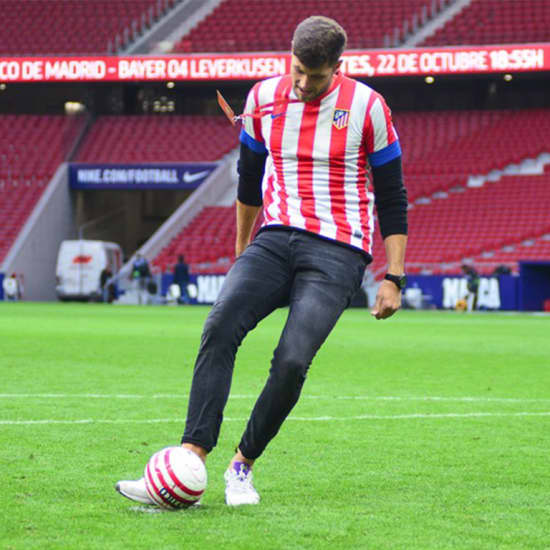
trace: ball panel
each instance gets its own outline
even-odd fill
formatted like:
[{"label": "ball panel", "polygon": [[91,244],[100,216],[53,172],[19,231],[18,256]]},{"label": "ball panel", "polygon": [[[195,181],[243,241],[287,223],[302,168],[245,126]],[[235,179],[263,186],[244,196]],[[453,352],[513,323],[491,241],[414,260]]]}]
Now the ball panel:
[{"label": "ball panel", "polygon": [[146,489],[149,495],[154,501],[157,504],[162,507],[171,508],[170,503],[165,501],[161,492],[162,487],[157,475],[155,464],[158,458],[159,453],[155,453],[148,462],[145,469],[145,475]]},{"label": "ball panel", "polygon": [[175,509],[189,507],[197,501],[203,493],[206,487],[207,479],[206,470],[200,458],[194,453],[181,447],[168,447],[156,453],[150,458],[145,468],[145,483],[147,492],[156,504],[165,508]]},{"label": "ball panel", "polygon": [[165,502],[168,506],[176,508],[187,507],[194,504],[195,500],[184,498],[178,494],[173,489],[173,484],[164,468],[163,460],[167,458],[167,453],[163,453],[162,455],[158,455],[155,461],[155,470],[159,483],[158,494]]},{"label": "ball panel", "polygon": [[[174,484],[185,493],[188,497],[200,497],[204,491],[206,483],[205,476],[201,476],[197,471],[197,466],[190,455],[197,456],[189,451],[186,453],[179,452],[179,448],[171,449],[164,455],[164,462],[166,470]],[[205,468],[199,458],[201,468],[205,473]]]}]

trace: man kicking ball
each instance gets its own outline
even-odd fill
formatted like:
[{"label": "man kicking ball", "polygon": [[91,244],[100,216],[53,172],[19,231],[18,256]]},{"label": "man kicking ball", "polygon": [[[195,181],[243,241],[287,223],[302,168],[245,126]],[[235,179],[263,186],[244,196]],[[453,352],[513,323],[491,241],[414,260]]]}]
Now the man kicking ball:
[{"label": "man kicking ball", "polygon": [[[361,285],[366,267],[371,261],[374,224],[373,209],[375,202],[387,258],[387,274],[380,285],[371,314],[377,319],[386,319],[399,309],[404,285],[404,260],[407,235],[407,197],[402,177],[400,143],[383,97],[366,85],[344,76],[339,70],[347,36],[337,21],[317,15],[300,22],[293,36],[290,74],[256,83],[247,97],[240,142],[236,251],[237,258],[206,321],[195,366],[182,445],[204,461],[216,444],[231,383],[236,352],[247,333],[278,307],[289,305],[288,317],[272,359],[268,380],[257,400],[241,440],[225,474],[225,500],[228,505],[258,504],[260,497],[253,484],[252,469],[255,463],[297,402],[312,359]],[[122,495],[139,502],[152,504],[143,479],[119,482],[115,487]],[[264,216],[263,227],[251,243],[251,234],[262,205]],[[368,183],[374,185],[374,201]]]}]

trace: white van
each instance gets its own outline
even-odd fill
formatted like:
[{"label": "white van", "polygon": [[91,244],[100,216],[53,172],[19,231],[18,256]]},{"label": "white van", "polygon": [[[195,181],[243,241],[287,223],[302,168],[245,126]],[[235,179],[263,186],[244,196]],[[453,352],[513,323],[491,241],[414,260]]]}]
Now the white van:
[{"label": "white van", "polygon": [[86,300],[101,297],[100,277],[103,270],[108,267],[114,276],[121,269],[123,257],[121,247],[117,243],[89,240],[68,240],[61,243],[58,255],[56,271],[56,292],[60,300],[68,300],[73,299]]}]

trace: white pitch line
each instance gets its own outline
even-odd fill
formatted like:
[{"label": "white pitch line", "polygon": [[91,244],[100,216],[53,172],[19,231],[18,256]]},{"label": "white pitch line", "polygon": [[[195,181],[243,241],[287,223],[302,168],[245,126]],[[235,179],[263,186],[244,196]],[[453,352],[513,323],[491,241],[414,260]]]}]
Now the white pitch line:
[{"label": "white pitch line", "polygon": [[[519,398],[497,397],[455,396],[373,396],[365,395],[349,396],[343,395],[339,396],[329,395],[309,395],[305,394],[299,399],[304,400],[321,400],[325,399],[336,400],[392,401],[453,402],[488,402],[511,403],[550,402],[550,398]],[[73,394],[61,393],[25,393],[17,394],[1,393],[0,399],[119,399],[137,400],[148,399],[175,399],[188,400],[188,394],[154,394],[150,395],[128,394],[112,394],[78,393]],[[259,395],[251,394],[232,394],[229,399],[256,399]]]},{"label": "white pitch line", "polygon": [[[550,411],[542,412],[513,412],[515,413],[497,412],[492,413],[486,412],[458,413],[426,414],[376,415],[368,415],[346,416],[338,417],[332,416],[310,417],[297,417],[291,416],[286,419],[291,421],[310,422],[346,421],[359,420],[387,420],[420,419],[465,418],[504,417],[550,417]],[[61,420],[46,419],[40,420],[0,420],[0,425],[36,425],[69,424],[146,424],[169,423],[182,423],[186,420],[182,418],[167,418],[163,419],[95,419]],[[244,418],[225,418],[224,420],[229,422],[234,421],[244,422],[249,419]]]}]

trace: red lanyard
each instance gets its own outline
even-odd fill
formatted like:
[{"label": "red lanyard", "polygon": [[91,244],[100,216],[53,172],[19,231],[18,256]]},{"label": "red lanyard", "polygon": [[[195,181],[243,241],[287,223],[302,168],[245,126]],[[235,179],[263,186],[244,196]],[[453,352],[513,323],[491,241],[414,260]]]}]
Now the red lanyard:
[{"label": "red lanyard", "polygon": [[[257,107],[253,113],[246,113],[237,116],[219,91],[217,89],[217,95],[218,103],[233,126],[239,121],[243,121],[245,117],[257,118],[258,119],[264,116],[275,114],[275,108],[280,105],[287,105],[291,103],[298,103],[301,101],[297,99],[279,99],[274,101]],[[269,110],[270,106],[273,109]]]}]

